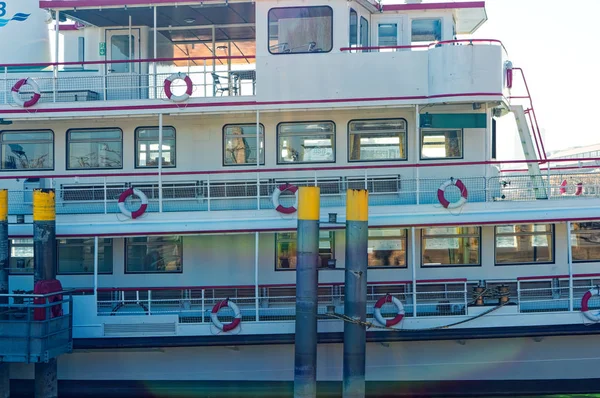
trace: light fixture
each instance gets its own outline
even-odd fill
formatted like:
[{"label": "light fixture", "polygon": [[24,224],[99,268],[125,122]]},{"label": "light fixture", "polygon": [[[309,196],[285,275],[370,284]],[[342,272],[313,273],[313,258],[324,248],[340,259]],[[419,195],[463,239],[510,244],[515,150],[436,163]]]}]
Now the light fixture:
[{"label": "light fixture", "polygon": [[225,45],[220,45],[215,48],[218,50],[222,50],[224,51],[228,49],[229,48]]},{"label": "light fixture", "polygon": [[192,23],[196,22],[196,19],[195,18],[185,18],[184,21],[186,24],[194,24]]}]

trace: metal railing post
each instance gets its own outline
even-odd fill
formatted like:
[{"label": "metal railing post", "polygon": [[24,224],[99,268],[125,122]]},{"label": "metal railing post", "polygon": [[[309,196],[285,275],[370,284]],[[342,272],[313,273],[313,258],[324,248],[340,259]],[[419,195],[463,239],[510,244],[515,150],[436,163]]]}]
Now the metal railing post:
[{"label": "metal railing post", "polygon": [[103,177],[103,183],[104,195],[103,194],[104,201],[104,214],[105,214],[109,213],[107,211],[108,198],[107,191],[107,184],[106,177]]},{"label": "metal railing post", "polygon": [[4,104],[8,104],[8,93],[9,95],[8,86],[8,68],[6,65],[4,68]]},{"label": "metal railing post", "polygon": [[210,179],[210,174],[208,174],[207,177],[207,211],[211,212],[211,195],[210,190],[211,192]]},{"label": "metal railing post", "polygon": [[468,281],[465,281],[464,284],[464,305],[465,303],[464,315],[468,315]]},{"label": "metal railing post", "polygon": [[204,323],[205,309],[205,289],[202,289],[201,292],[201,323]]},{"label": "metal railing post", "polygon": [[520,282],[521,281],[517,280],[517,297],[518,311],[521,312],[521,289]]},{"label": "metal railing post", "polygon": [[148,315],[150,316],[152,313],[151,309],[152,297],[152,290],[148,290],[148,300],[147,298],[148,304]]},{"label": "metal railing post", "polygon": [[203,59],[203,85],[204,97],[207,97],[207,78],[206,59]]}]

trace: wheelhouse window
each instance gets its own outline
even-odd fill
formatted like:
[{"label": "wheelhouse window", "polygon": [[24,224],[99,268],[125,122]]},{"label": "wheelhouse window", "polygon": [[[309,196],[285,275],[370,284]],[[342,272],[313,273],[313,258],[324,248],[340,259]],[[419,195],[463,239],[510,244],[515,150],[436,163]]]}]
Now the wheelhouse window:
[{"label": "wheelhouse window", "polygon": [[394,267],[406,267],[407,263],[406,246],[407,248],[407,230],[396,228],[387,228],[383,229],[368,229],[368,267],[385,267],[389,268]]},{"label": "wheelhouse window", "polygon": [[423,130],[421,134],[421,160],[432,159],[459,159],[463,158],[463,130]]},{"label": "wheelhouse window", "polygon": [[[297,266],[297,233],[293,232],[288,232],[284,233],[276,233],[276,270],[295,270]],[[320,262],[319,266],[322,268],[327,268],[329,261],[334,258],[334,231],[319,231],[319,252]]]},{"label": "wheelhouse window", "polygon": [[[378,26],[378,47],[398,46],[398,23],[380,23]],[[389,51],[395,51],[395,49],[381,49],[382,52]]]},{"label": "wheelhouse window", "polygon": [[349,124],[349,161],[372,161],[395,160],[406,160],[406,121],[403,119],[387,119],[385,120],[373,120],[351,121]]},{"label": "wheelhouse window", "polygon": [[[248,124],[246,125],[225,125],[223,129],[224,152],[223,157],[225,166],[246,165],[256,165],[257,161],[257,146],[256,125]],[[260,125],[259,139],[260,151],[260,164],[264,165],[264,126]]]},{"label": "wheelhouse window", "polygon": [[29,238],[24,238],[20,239],[10,239],[10,247],[9,270],[10,274],[29,274],[33,273],[34,265],[34,258],[33,239]]},{"label": "wheelhouse window", "polygon": [[[370,42],[369,39],[369,24],[367,19],[361,16],[360,21],[360,43],[361,47],[368,47]],[[365,50],[363,51],[367,51],[369,50]]]},{"label": "wheelhouse window", "polygon": [[[136,168],[158,168],[159,164],[159,131],[158,127],[140,127],[135,130],[136,150]],[[162,158],[162,167],[175,167],[176,151],[175,129],[172,127],[163,127]]]},{"label": "wheelhouse window", "polygon": [[126,273],[182,273],[182,243],[183,241],[181,236],[158,236],[156,237],[135,237],[126,239]]},{"label": "wheelhouse window", "polygon": [[42,130],[40,131],[4,131],[0,132],[0,136],[2,145],[2,162],[1,166],[3,170],[19,170],[24,169],[51,170],[54,168],[53,147],[53,132],[49,130]]},{"label": "wheelhouse window", "polygon": [[[94,271],[94,238],[86,238],[84,239],[62,239],[58,240],[58,274],[92,274]],[[103,274],[110,274],[113,270],[113,252],[112,239],[105,238],[98,240],[98,273]]]},{"label": "wheelhouse window", "polygon": [[440,19],[416,19],[412,20],[411,29],[411,42],[414,44],[421,44],[424,42],[431,42],[440,41],[442,36],[442,24]]},{"label": "wheelhouse window", "polygon": [[68,156],[67,169],[121,169],[123,164],[122,139],[122,130],[118,129],[72,129],[67,132],[68,150]]},{"label": "wheelhouse window", "polygon": [[358,16],[357,12],[353,9],[350,9],[349,22],[349,46],[352,47],[356,47],[358,44]]},{"label": "wheelhouse window", "polygon": [[422,229],[422,264],[424,267],[447,266],[476,266],[481,265],[480,256],[480,240],[481,232],[479,227],[435,227]]},{"label": "wheelhouse window", "polygon": [[278,164],[295,163],[322,163],[335,162],[335,126],[333,122],[304,122],[302,123],[280,123],[278,126]]},{"label": "wheelhouse window", "polygon": [[553,262],[553,236],[554,230],[552,224],[523,224],[519,225],[505,225],[495,227],[496,236],[495,241],[495,262],[497,265],[508,264],[518,264],[549,263]]},{"label": "wheelhouse window", "polygon": [[269,10],[268,17],[269,50],[271,54],[286,54],[301,53],[328,52],[332,50],[333,42],[332,38],[333,34],[333,11],[331,7],[327,6],[315,6],[313,7],[297,7],[273,8]]},{"label": "wheelhouse window", "polygon": [[571,223],[571,239],[572,257],[573,261],[582,262],[587,262],[600,261],[600,222],[587,222],[583,223]]}]

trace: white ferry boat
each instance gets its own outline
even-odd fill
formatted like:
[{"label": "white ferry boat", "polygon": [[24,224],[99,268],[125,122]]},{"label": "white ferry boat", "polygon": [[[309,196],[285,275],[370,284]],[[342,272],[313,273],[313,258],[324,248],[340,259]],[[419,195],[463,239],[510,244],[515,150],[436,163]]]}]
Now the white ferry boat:
[{"label": "white ferry boat", "polygon": [[[297,187],[318,186],[321,192],[318,348],[317,376],[321,393],[336,396],[341,391],[345,247],[345,190],[369,189],[368,300],[366,375],[369,396],[597,391],[599,350],[594,343],[599,329],[600,185],[597,169],[578,169],[573,159],[547,159],[524,74],[498,38],[471,38],[487,18],[484,1],[387,4],[358,0],[0,0],[0,188],[7,189],[10,249],[7,310],[33,291],[32,189],[53,189],[56,196],[57,278],[72,297],[63,315],[69,321],[69,347],[57,358],[60,395],[96,395],[163,396],[175,391],[221,395],[285,396],[291,394],[294,377]],[[60,354],[47,351],[10,356],[6,337],[0,336],[0,361],[9,362],[13,388],[26,391],[34,374],[34,364]],[[525,158],[507,162],[497,161],[496,143],[506,137],[495,122],[510,112],[515,115]]]}]

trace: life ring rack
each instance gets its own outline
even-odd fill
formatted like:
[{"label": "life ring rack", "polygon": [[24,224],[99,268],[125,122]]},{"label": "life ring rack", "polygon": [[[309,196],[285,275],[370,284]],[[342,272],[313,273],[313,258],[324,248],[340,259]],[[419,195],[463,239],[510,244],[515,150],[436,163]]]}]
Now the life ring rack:
[{"label": "life ring rack", "polygon": [[[386,296],[380,298],[374,305],[374,316],[378,323],[384,326],[389,327],[399,324],[402,320],[405,314],[405,311],[401,301],[397,298],[389,294],[384,295]],[[397,314],[394,318],[388,319],[384,318],[381,313],[381,309],[385,303],[392,303],[396,306],[397,310]]]},{"label": "life ring rack", "polygon": [[[191,78],[186,74],[181,72],[177,72],[172,74],[165,79],[163,87],[165,94],[167,98],[174,102],[181,102],[185,101],[190,98],[193,92],[193,84]],[[172,93],[171,86],[174,80],[183,80],[186,85],[186,91],[180,95],[176,95]]]},{"label": "life ring rack", "polygon": [[[17,81],[11,90],[13,99],[14,102],[18,105],[25,108],[31,107],[37,103],[41,97],[41,94],[39,86],[36,81],[31,78],[24,78]],[[34,93],[32,97],[28,100],[24,100],[20,98],[20,92],[21,88],[26,85],[31,87]]]},{"label": "life ring rack", "polygon": [[[297,211],[298,205],[298,187],[292,184],[284,183],[286,184],[279,185],[274,191],[272,196],[272,200],[275,210],[281,213],[286,214],[292,214]],[[287,207],[282,206],[279,201],[279,197],[283,191],[292,192],[295,196],[295,202],[293,206]]]},{"label": "life ring rack", "polygon": [[[224,332],[227,332],[233,330],[238,327],[241,323],[242,317],[241,312],[238,306],[228,298],[216,303],[212,310],[210,316],[212,322],[215,327]],[[219,320],[218,315],[219,310],[225,307],[229,307],[234,313],[234,318],[232,322],[225,324]]]},{"label": "life ring rack", "polygon": [[593,314],[588,305],[590,299],[594,296],[600,296],[600,287],[596,285],[596,287],[589,290],[583,295],[581,302],[581,311],[584,316],[589,320],[595,322],[600,321],[600,311],[596,311]]},{"label": "life ring rack", "polygon": [[[564,195],[567,194],[567,189],[568,183],[567,179],[563,179],[563,180],[560,185],[560,190],[559,188],[560,195]],[[580,196],[583,192],[583,182],[579,181],[576,184],[575,196]]]},{"label": "life ring rack", "polygon": [[[439,203],[446,209],[453,209],[461,207],[467,202],[468,198],[468,191],[465,185],[460,179],[451,178],[446,181],[438,188],[437,195]],[[455,186],[460,190],[461,196],[459,200],[455,202],[449,202],[445,197],[445,189],[452,185]]]},{"label": "life ring rack", "polygon": [[[118,201],[118,207],[121,213],[129,218],[134,219],[138,218],[144,214],[147,209],[148,205],[148,199],[146,195],[140,190],[136,188],[129,188],[120,194]],[[125,200],[130,196],[136,196],[140,199],[141,203],[140,207],[136,210],[132,212],[128,210],[125,206]]]}]

